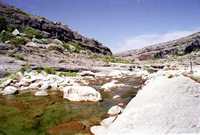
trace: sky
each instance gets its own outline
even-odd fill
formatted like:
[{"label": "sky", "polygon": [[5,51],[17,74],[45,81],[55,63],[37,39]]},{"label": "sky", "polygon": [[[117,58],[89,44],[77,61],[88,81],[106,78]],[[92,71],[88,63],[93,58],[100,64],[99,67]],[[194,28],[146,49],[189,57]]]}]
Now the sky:
[{"label": "sky", "polygon": [[200,31],[200,0],[1,0],[15,6],[35,15],[43,16],[53,21],[62,22],[67,25],[74,30],[82,34],[91,38],[94,38],[101,42],[105,45],[109,47],[114,52],[119,52],[127,50],[141,48],[145,46],[166,41],[176,39],[185,36],[189,35],[195,32]]}]

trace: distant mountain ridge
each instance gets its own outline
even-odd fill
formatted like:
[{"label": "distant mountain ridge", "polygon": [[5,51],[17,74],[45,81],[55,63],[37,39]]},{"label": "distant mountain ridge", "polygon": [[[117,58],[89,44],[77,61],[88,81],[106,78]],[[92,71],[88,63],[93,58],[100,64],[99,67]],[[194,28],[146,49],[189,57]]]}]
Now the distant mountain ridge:
[{"label": "distant mountain ridge", "polygon": [[126,58],[134,59],[145,60],[157,58],[165,58],[171,55],[184,55],[200,49],[200,32],[198,32],[193,34],[179,39],[166,42],[160,43],[145,47],[141,49],[136,49],[127,51],[120,53],[116,54],[119,56]]},{"label": "distant mountain ridge", "polygon": [[[46,36],[50,38],[56,38],[62,41],[67,41],[65,42],[71,41],[75,41],[79,42],[79,45],[84,48],[89,50],[95,53],[103,54],[107,55],[111,55],[112,53],[110,49],[101,43],[96,40],[88,38],[70,29],[68,26],[64,25],[61,23],[49,21],[49,20],[43,17],[34,16],[27,13],[13,6],[7,5],[0,2],[0,17],[4,17],[6,19],[7,23],[11,24],[18,28],[22,27],[27,26],[40,30]],[[1,32],[1,28],[0,30]]]}]

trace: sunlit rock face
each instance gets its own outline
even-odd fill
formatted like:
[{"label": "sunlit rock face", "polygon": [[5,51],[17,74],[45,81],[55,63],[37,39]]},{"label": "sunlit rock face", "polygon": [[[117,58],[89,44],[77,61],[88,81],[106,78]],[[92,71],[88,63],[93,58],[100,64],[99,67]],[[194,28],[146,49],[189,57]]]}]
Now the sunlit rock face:
[{"label": "sunlit rock face", "polygon": [[161,135],[170,134],[200,134],[200,121],[199,117],[200,105],[200,84],[194,81],[189,78],[188,78],[181,75],[170,78],[166,76],[159,76],[155,78],[149,80],[148,82],[137,95],[127,106],[122,114],[108,127],[98,127],[92,128],[92,132],[96,135],[104,134],[107,135],[132,135],[137,134],[148,135],[152,135],[163,134]]}]

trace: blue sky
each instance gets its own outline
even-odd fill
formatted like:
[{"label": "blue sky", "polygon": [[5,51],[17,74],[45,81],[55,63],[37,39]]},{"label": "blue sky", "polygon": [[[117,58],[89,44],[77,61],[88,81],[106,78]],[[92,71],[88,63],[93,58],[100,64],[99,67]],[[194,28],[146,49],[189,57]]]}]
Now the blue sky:
[{"label": "blue sky", "polygon": [[199,30],[200,28],[200,0],[2,0],[8,3],[24,10],[35,15],[38,15],[46,17],[51,20],[55,21],[59,21],[64,23],[68,25],[74,30],[79,32],[84,35],[94,38],[102,42],[109,47],[115,52],[138,48],[144,47],[144,46],[156,43],[174,39],[184,36],[188,35]]}]

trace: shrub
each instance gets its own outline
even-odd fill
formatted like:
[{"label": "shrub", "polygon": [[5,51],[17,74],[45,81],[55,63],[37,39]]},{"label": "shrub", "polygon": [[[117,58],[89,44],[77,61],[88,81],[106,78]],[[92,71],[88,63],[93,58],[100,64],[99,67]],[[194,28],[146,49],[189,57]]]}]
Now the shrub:
[{"label": "shrub", "polygon": [[83,49],[78,43],[72,42],[67,42],[69,43],[64,43],[63,47],[68,51],[72,53],[80,53],[81,49],[82,51]]},{"label": "shrub", "polygon": [[25,33],[28,38],[33,38],[42,39],[43,37],[43,36],[40,31],[35,29],[31,27],[26,27],[23,29],[23,33]]},{"label": "shrub", "polygon": [[10,42],[12,44],[16,46],[20,45],[24,45],[29,41],[24,37],[17,36],[17,37],[11,39]]},{"label": "shrub", "polygon": [[4,30],[0,33],[0,41],[3,42],[7,41],[13,38],[14,37],[11,33]]},{"label": "shrub", "polygon": [[44,70],[46,73],[51,74],[55,74],[56,72],[54,68],[50,67],[45,67]]}]

